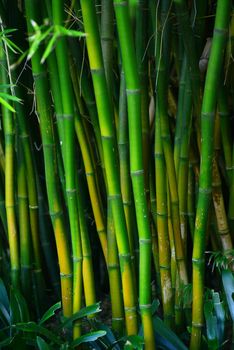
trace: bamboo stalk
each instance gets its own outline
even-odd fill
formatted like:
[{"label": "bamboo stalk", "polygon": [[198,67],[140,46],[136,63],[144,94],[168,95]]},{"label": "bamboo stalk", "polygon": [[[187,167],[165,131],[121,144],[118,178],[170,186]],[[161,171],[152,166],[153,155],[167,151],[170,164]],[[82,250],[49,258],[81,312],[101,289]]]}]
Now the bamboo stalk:
[{"label": "bamboo stalk", "polygon": [[[40,64],[41,56],[41,52],[39,49],[32,58],[32,68],[35,84],[35,88],[37,100],[37,108],[40,118],[40,125],[43,147],[45,167],[46,184],[48,197],[49,209],[54,231],[59,261],[60,268],[61,286],[62,296],[63,312],[65,317],[71,316],[72,312],[72,279],[72,272],[68,245],[62,209],[60,193],[58,188],[57,175],[57,168],[53,132],[51,110],[51,102],[49,96],[49,92],[45,68]],[[27,19],[28,32],[32,33],[31,19],[34,19],[38,24],[38,1],[30,1],[26,0],[25,4]]]},{"label": "bamboo stalk", "polygon": [[103,63],[97,19],[94,4],[91,0],[82,0],[81,3],[85,32],[87,33],[86,41],[95,94],[102,140],[104,159],[109,198],[110,198],[113,217],[120,260],[121,273],[123,289],[123,294],[127,332],[129,334],[136,334],[137,330],[137,320],[135,304],[136,299],[135,295],[133,277],[130,256],[130,252],[126,225],[120,189],[120,182],[118,173],[114,134],[113,125],[113,113],[109,99]]},{"label": "bamboo stalk", "polygon": [[[67,45],[65,37],[61,37],[55,48],[57,60],[60,85],[63,109],[64,146],[64,159],[65,177],[67,201],[70,227],[72,244],[73,264],[73,314],[81,309],[82,302],[82,251],[80,231],[77,198],[75,162],[75,137],[73,97],[71,79],[69,69],[69,62],[67,54]],[[53,22],[55,26],[63,25],[63,0],[57,0],[52,2],[52,6]],[[81,335],[81,329],[77,324],[74,328],[74,340]]]},{"label": "bamboo stalk", "polygon": [[[5,201],[7,221],[7,227],[9,244],[10,252],[11,274],[11,282],[14,288],[19,288],[20,274],[19,244],[18,239],[16,216],[15,199],[15,188],[14,173],[15,169],[14,165],[15,159],[15,118],[12,112],[7,108],[3,104],[2,108],[3,126],[4,130],[5,148]],[[7,50],[5,53],[2,41],[0,44],[0,74],[1,84],[5,85],[9,84],[7,73],[9,70],[6,59],[5,54],[7,55]],[[9,88],[6,87],[2,89],[4,92],[9,93]],[[2,29],[2,22],[1,27]]]},{"label": "bamboo stalk", "polygon": [[128,3],[116,0],[114,4],[118,32],[124,72],[125,72],[128,109],[129,135],[130,147],[130,167],[137,221],[139,240],[140,258],[139,281],[139,303],[141,314],[145,345],[145,349],[155,349],[155,344],[151,308],[151,290],[150,281],[151,273],[150,269],[151,253],[151,236],[146,198],[144,191],[144,178],[141,124],[141,97],[139,80],[136,57],[134,50],[133,39],[131,33],[131,23],[129,14]]},{"label": "bamboo stalk", "polygon": [[220,79],[223,57],[229,20],[230,8],[231,2],[228,0],[223,1],[218,1],[217,6],[213,38],[204,91],[202,106],[201,128],[202,134],[201,157],[201,164],[199,184],[199,193],[196,216],[195,230],[194,235],[193,258],[193,298],[192,321],[192,330],[190,346],[191,350],[200,348],[201,340],[201,329],[203,325],[203,303],[204,281],[204,258],[207,218],[206,214],[210,206],[211,192],[212,160],[213,154],[213,142],[214,124],[215,106],[217,98],[217,90]]}]

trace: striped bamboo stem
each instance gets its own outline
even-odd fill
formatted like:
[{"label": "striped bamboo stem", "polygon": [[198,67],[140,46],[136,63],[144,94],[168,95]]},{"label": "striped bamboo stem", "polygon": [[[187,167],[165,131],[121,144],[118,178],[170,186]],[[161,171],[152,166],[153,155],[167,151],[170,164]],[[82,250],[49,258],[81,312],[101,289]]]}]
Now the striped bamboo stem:
[{"label": "striped bamboo stem", "polygon": [[[157,64],[156,87],[160,79],[160,89],[156,92],[161,95],[156,96],[162,104],[160,118],[160,128],[166,167],[170,191],[171,207],[171,214],[173,229],[176,257],[180,279],[182,285],[186,285],[188,282],[187,271],[185,261],[184,251],[180,228],[179,205],[178,193],[174,161],[173,157],[171,139],[169,127],[169,123],[166,104],[161,101],[167,101],[167,92],[168,78],[167,73],[168,67],[164,66],[169,60],[163,57],[169,53],[161,45],[161,34],[162,24],[168,32],[169,28],[165,22],[160,23],[157,19],[158,31],[158,36],[156,36],[156,56]],[[167,11],[163,7],[164,13],[170,10],[170,5],[168,1],[164,6],[167,6]],[[168,17],[164,17],[166,22],[167,18]]]},{"label": "striped bamboo stem", "polygon": [[[57,60],[60,85],[63,109],[64,146],[64,166],[65,172],[66,194],[68,209],[72,244],[73,266],[73,313],[74,313],[80,310],[82,303],[82,251],[80,231],[77,198],[76,174],[75,159],[75,134],[74,111],[74,104],[71,79],[69,69],[69,62],[67,52],[67,43],[65,38],[61,37],[57,44],[55,49]],[[64,21],[63,0],[57,0],[52,2],[52,6],[53,22],[55,27],[63,25]],[[79,337],[81,333],[81,328],[76,324],[74,328],[74,338]]]},{"label": "striped bamboo stem", "polygon": [[151,236],[146,196],[144,190],[144,178],[141,124],[141,101],[140,84],[137,67],[136,55],[134,51],[134,45],[131,30],[131,23],[129,14],[128,3],[116,0],[114,3],[119,40],[122,57],[123,69],[125,74],[128,109],[129,135],[130,149],[130,167],[137,221],[139,240],[140,267],[139,272],[139,303],[142,321],[145,345],[145,349],[155,349],[155,344],[151,308],[151,292],[150,279],[151,273],[150,269],[151,251]]},{"label": "striped bamboo stem", "polygon": [[207,215],[203,215],[209,210],[211,195],[212,168],[213,146],[214,118],[217,99],[217,89],[220,82],[220,77],[228,27],[231,1],[226,0],[224,1],[218,1],[217,5],[215,23],[211,51],[208,66],[205,84],[202,106],[201,129],[202,133],[201,154],[201,164],[199,184],[199,192],[196,216],[193,252],[193,298],[192,321],[192,330],[190,346],[191,350],[200,348],[201,340],[201,331],[203,324],[203,304],[204,282],[204,261],[205,241],[207,225]]},{"label": "striped bamboo stem", "polygon": [[122,287],[121,280],[119,261],[114,225],[113,218],[111,210],[111,203],[108,199],[108,209],[107,207],[108,213],[107,224],[108,232],[107,230],[108,238],[108,264],[107,264],[109,276],[110,290],[111,303],[112,315],[112,327],[115,332],[119,335],[123,334],[124,326],[124,317],[123,298],[121,294]]},{"label": "striped bamboo stem", "polygon": [[132,188],[130,176],[129,155],[129,144],[128,131],[127,108],[127,101],[126,90],[125,75],[122,69],[121,73],[119,103],[119,119],[118,136],[117,134],[118,142],[119,159],[120,169],[120,177],[121,191],[127,227],[130,247],[131,257],[133,265],[133,269],[135,269],[135,244],[134,233],[135,229],[134,224],[134,213],[132,193]]},{"label": "striped bamboo stem", "polygon": [[[173,318],[174,314],[173,305],[173,295],[171,273],[171,258],[170,243],[168,231],[168,222],[167,199],[167,181],[165,163],[163,152],[161,136],[160,129],[160,121],[161,105],[159,96],[158,94],[156,112],[155,137],[155,166],[156,190],[157,212],[157,229],[158,239],[159,255],[160,277],[161,278],[162,302],[165,322],[170,326],[174,325],[173,324]],[[160,81],[159,79],[157,90],[159,93],[160,85]]]},{"label": "striped bamboo stem", "polygon": [[107,231],[103,207],[101,200],[100,193],[98,186],[97,180],[97,175],[95,170],[94,163],[91,151],[91,146],[84,127],[83,121],[85,117],[84,114],[84,108],[80,99],[80,95],[79,86],[77,81],[75,72],[73,68],[71,68],[71,74],[76,101],[79,109],[75,114],[75,130],[77,138],[79,142],[85,169],[85,173],[88,186],[91,203],[95,221],[96,226],[106,263],[107,263]]},{"label": "striped bamboo stem", "polygon": [[[72,312],[72,272],[65,226],[65,222],[63,216],[60,193],[58,188],[57,175],[57,169],[53,131],[51,109],[51,103],[49,95],[49,91],[45,67],[40,63],[41,57],[41,52],[39,48],[32,58],[32,68],[35,84],[35,88],[37,99],[37,108],[40,118],[40,127],[42,139],[45,167],[45,171],[49,208],[51,218],[54,230],[59,261],[60,268],[61,286],[63,310],[64,316],[67,317],[71,316]],[[32,34],[31,18],[39,24],[38,1],[29,1],[25,0],[25,4],[28,32]]]},{"label": "striped bamboo stem", "polygon": [[23,294],[28,302],[30,301],[32,293],[32,289],[31,287],[32,283],[31,279],[32,263],[31,248],[29,211],[28,200],[28,193],[26,179],[26,168],[24,160],[23,155],[22,145],[19,140],[17,147],[18,162],[17,167],[18,198],[18,206],[19,226],[20,248],[20,258],[21,280],[21,286]]},{"label": "striped bamboo stem", "polygon": [[179,160],[178,183],[179,210],[180,212],[180,223],[181,235],[184,245],[184,251],[186,257],[187,237],[187,204],[188,182],[188,173],[190,140],[191,129],[192,117],[192,95],[190,79],[188,75],[187,76],[185,87],[184,102],[183,114],[181,126],[181,130],[183,130],[181,137],[180,156]]},{"label": "striped bamboo stem", "polygon": [[120,189],[120,183],[117,164],[113,124],[113,114],[107,88],[103,63],[98,25],[94,3],[90,0],[81,0],[81,6],[85,31],[87,34],[86,41],[95,94],[96,101],[101,132],[108,191],[109,198],[110,198],[118,248],[120,260],[121,273],[123,289],[123,294],[127,332],[129,334],[136,334],[137,330],[137,319],[135,302],[136,301],[131,263],[129,245],[126,225]]},{"label": "striped bamboo stem", "polygon": [[[17,227],[16,217],[15,198],[15,188],[14,173],[15,169],[14,165],[15,159],[15,117],[13,113],[7,108],[3,104],[2,109],[2,113],[4,133],[5,145],[5,202],[7,221],[7,227],[10,253],[11,275],[11,282],[14,288],[19,288],[20,274],[20,268],[19,247]],[[5,85],[9,84],[8,77],[8,73],[10,73],[5,54],[7,55],[7,51],[4,46],[2,41],[0,44],[0,78],[1,84]],[[4,93],[9,93],[10,91],[8,87],[3,88]]]}]

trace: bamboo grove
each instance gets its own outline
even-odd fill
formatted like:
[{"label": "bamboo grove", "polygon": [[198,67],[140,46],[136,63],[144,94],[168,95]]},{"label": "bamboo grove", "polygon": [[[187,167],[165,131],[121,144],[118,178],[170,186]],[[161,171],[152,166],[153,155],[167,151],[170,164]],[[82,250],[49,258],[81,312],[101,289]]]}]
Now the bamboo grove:
[{"label": "bamboo grove", "polygon": [[[234,92],[234,28],[233,3],[229,0],[206,1],[198,0],[112,0],[0,0],[0,7],[0,230],[0,276],[7,286],[19,290],[29,306],[32,319],[40,317],[48,306],[61,299],[63,316],[69,318],[84,306],[89,306],[103,299],[104,291],[109,295],[111,326],[113,332],[119,336],[143,334],[145,350],[158,349],[152,305],[157,298],[160,303],[158,312],[165,325],[180,337],[185,333],[184,344],[192,350],[207,348],[204,337],[209,337],[206,306],[212,295],[219,295],[227,309],[223,341],[230,350],[232,342],[233,303],[227,302],[228,286],[233,284],[234,196],[234,141],[233,134]],[[73,338],[77,339],[85,332],[80,321],[73,322]]]}]

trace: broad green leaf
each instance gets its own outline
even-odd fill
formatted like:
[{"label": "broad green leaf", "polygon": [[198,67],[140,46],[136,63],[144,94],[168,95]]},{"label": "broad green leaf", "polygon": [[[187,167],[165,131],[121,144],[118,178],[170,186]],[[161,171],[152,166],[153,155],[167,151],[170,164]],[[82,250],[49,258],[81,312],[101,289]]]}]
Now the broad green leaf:
[{"label": "broad green leaf", "polygon": [[57,302],[57,303],[50,307],[44,314],[39,322],[39,325],[41,325],[45,322],[50,318],[55,315],[55,311],[58,311],[56,310],[61,309],[61,302]]},{"label": "broad green leaf", "polygon": [[106,331],[105,341],[106,343],[106,339],[109,345],[116,343],[116,339],[115,336],[112,331],[108,326],[103,323],[102,323],[99,321],[91,319],[90,322],[94,330],[102,330]]},{"label": "broad green leaf", "polygon": [[101,337],[102,337],[107,334],[106,333],[106,332],[101,330],[99,331],[91,332],[79,337],[79,338],[75,340],[70,344],[71,348],[74,348],[83,343],[87,342],[91,342],[96,340]]},{"label": "broad green leaf", "polygon": [[135,335],[130,335],[132,336],[128,336],[126,342],[124,346],[124,350],[130,350],[134,349],[139,350],[143,350],[144,346],[144,342],[143,337],[142,337]]},{"label": "broad green leaf", "polygon": [[9,300],[7,292],[4,284],[1,278],[0,279],[0,301],[4,306],[8,311],[9,309]]},{"label": "broad green leaf", "polygon": [[10,301],[11,319],[11,323],[13,324],[19,322],[28,322],[29,320],[29,314],[27,305],[25,300],[19,291],[12,288],[10,294]]},{"label": "broad green leaf", "polygon": [[218,292],[216,292],[212,291],[212,297],[214,305],[214,308],[217,319],[218,334],[219,340],[219,344],[221,344],[223,342],[225,330],[225,317],[226,319],[224,303],[223,301],[220,301],[220,297]]},{"label": "broad green leaf", "polygon": [[46,343],[44,339],[39,336],[37,336],[36,340],[38,348],[40,349],[38,350],[49,350],[51,349],[49,345]]},{"label": "broad green leaf", "polygon": [[0,349],[3,349],[1,348],[7,346],[11,344],[14,338],[13,337],[9,337],[1,341],[0,342]]},{"label": "broad green leaf", "polygon": [[18,323],[15,325],[17,329],[26,332],[31,332],[45,336],[46,338],[54,343],[59,345],[63,343],[62,342],[60,338],[55,334],[50,331],[44,327],[36,324],[35,322],[29,322],[25,323]]},{"label": "broad green leaf", "polygon": [[[9,326],[10,322],[10,316],[9,312],[4,305],[0,302],[0,314],[0,318],[5,325],[6,325],[6,322]],[[3,317],[1,317],[2,314]]]},{"label": "broad green leaf", "polygon": [[153,317],[153,322],[156,335],[156,339],[160,344],[164,345],[166,349],[175,350],[188,350],[187,348],[174,332],[170,330],[158,316],[154,316],[156,317]]},{"label": "broad green leaf", "polygon": [[11,112],[15,112],[15,109],[6,101],[0,96],[0,104],[1,104],[6,108],[10,110]]},{"label": "broad green leaf", "polygon": [[234,297],[233,299],[234,293],[234,280],[233,273],[229,270],[223,270],[222,273],[222,280],[225,293],[229,310],[233,323],[234,321]]},{"label": "broad green leaf", "polygon": [[71,323],[77,320],[93,314],[97,313],[101,311],[100,307],[100,303],[96,303],[96,304],[91,305],[83,308],[79,311],[73,315],[69,318],[65,319],[65,320],[59,328],[63,328],[67,326]]},{"label": "broad green leaf", "polygon": [[214,309],[212,300],[207,300],[204,305],[204,311],[206,323],[206,331],[208,343],[208,348],[213,350],[217,350],[219,346],[218,333],[217,323],[217,319],[215,315],[214,317],[213,311]]}]

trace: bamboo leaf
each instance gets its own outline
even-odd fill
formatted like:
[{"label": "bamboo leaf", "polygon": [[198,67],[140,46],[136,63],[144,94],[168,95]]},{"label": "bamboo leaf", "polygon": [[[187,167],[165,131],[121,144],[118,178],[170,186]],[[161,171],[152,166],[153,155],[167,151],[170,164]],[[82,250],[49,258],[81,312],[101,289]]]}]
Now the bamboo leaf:
[{"label": "bamboo leaf", "polygon": [[56,26],[56,31],[60,34],[58,35],[62,35],[72,37],[82,37],[86,36],[86,34],[80,31],[72,30],[70,29],[66,29],[65,27],[60,26]]},{"label": "bamboo leaf", "polygon": [[124,346],[124,350],[129,350],[133,349],[142,350],[144,345],[144,342],[143,337],[135,335],[130,335],[132,336],[128,336],[126,342]]},{"label": "bamboo leaf", "polygon": [[10,295],[10,301],[11,319],[11,323],[13,324],[19,322],[27,322],[29,319],[29,314],[27,305],[25,300],[19,291],[12,289]]},{"label": "bamboo leaf", "polygon": [[170,330],[159,317],[158,318],[157,316],[153,318],[154,327],[156,335],[156,341],[162,345],[166,347],[166,349],[175,350],[187,350],[187,348],[178,337],[175,333]]},{"label": "bamboo leaf", "polygon": [[20,103],[22,102],[22,100],[16,96],[9,94],[1,92],[0,91],[0,96],[5,99]]},{"label": "bamboo leaf", "polygon": [[71,348],[74,348],[83,343],[87,342],[91,342],[96,340],[101,337],[102,337],[107,334],[106,333],[105,331],[99,330],[101,331],[97,331],[89,333],[88,333],[82,336],[75,340],[70,344]]},{"label": "bamboo leaf", "polygon": [[204,307],[204,311],[206,323],[206,330],[208,342],[208,348],[211,349],[215,350],[218,349],[219,345],[218,335],[217,320],[216,316],[214,316],[213,311],[214,309],[212,300],[207,300],[205,303]]},{"label": "bamboo leaf", "polygon": [[41,319],[39,323],[39,325],[42,325],[44,323],[50,318],[55,315],[55,311],[58,311],[56,310],[61,309],[61,302],[57,302],[57,303],[50,307],[44,314]]},{"label": "bamboo leaf", "polygon": [[56,344],[61,345],[62,343],[62,342],[59,337],[44,327],[41,326],[36,324],[35,322],[28,322],[26,323],[18,323],[15,325],[17,329],[22,331],[27,332],[33,333],[40,334],[44,336],[51,341]]},{"label": "bamboo leaf", "polygon": [[9,309],[9,300],[7,292],[4,284],[1,278],[0,279],[0,301],[4,306],[8,311]]},{"label": "bamboo leaf", "polygon": [[[10,316],[9,312],[6,308],[1,302],[0,305],[0,318],[5,325],[5,322],[6,320],[9,325],[10,323]],[[2,319],[1,315],[2,313],[3,317]]]},{"label": "bamboo leaf", "polygon": [[77,320],[88,316],[99,312],[101,311],[100,307],[100,303],[96,303],[96,304],[91,305],[81,309],[81,310],[73,315],[69,318],[65,320],[59,328],[63,328],[67,326],[71,323]]},{"label": "bamboo leaf", "polygon": [[50,350],[50,346],[46,343],[44,339],[39,336],[37,336],[36,340],[38,348],[40,349],[38,350]]},{"label": "bamboo leaf", "polygon": [[57,33],[55,33],[50,40],[42,57],[41,62],[42,63],[44,63],[46,59],[50,54],[53,50],[54,49],[54,45],[56,41],[59,36],[59,34]]},{"label": "bamboo leaf", "polygon": [[15,111],[15,109],[6,101],[0,96],[0,104],[1,104],[6,108],[12,112],[14,113]]}]

